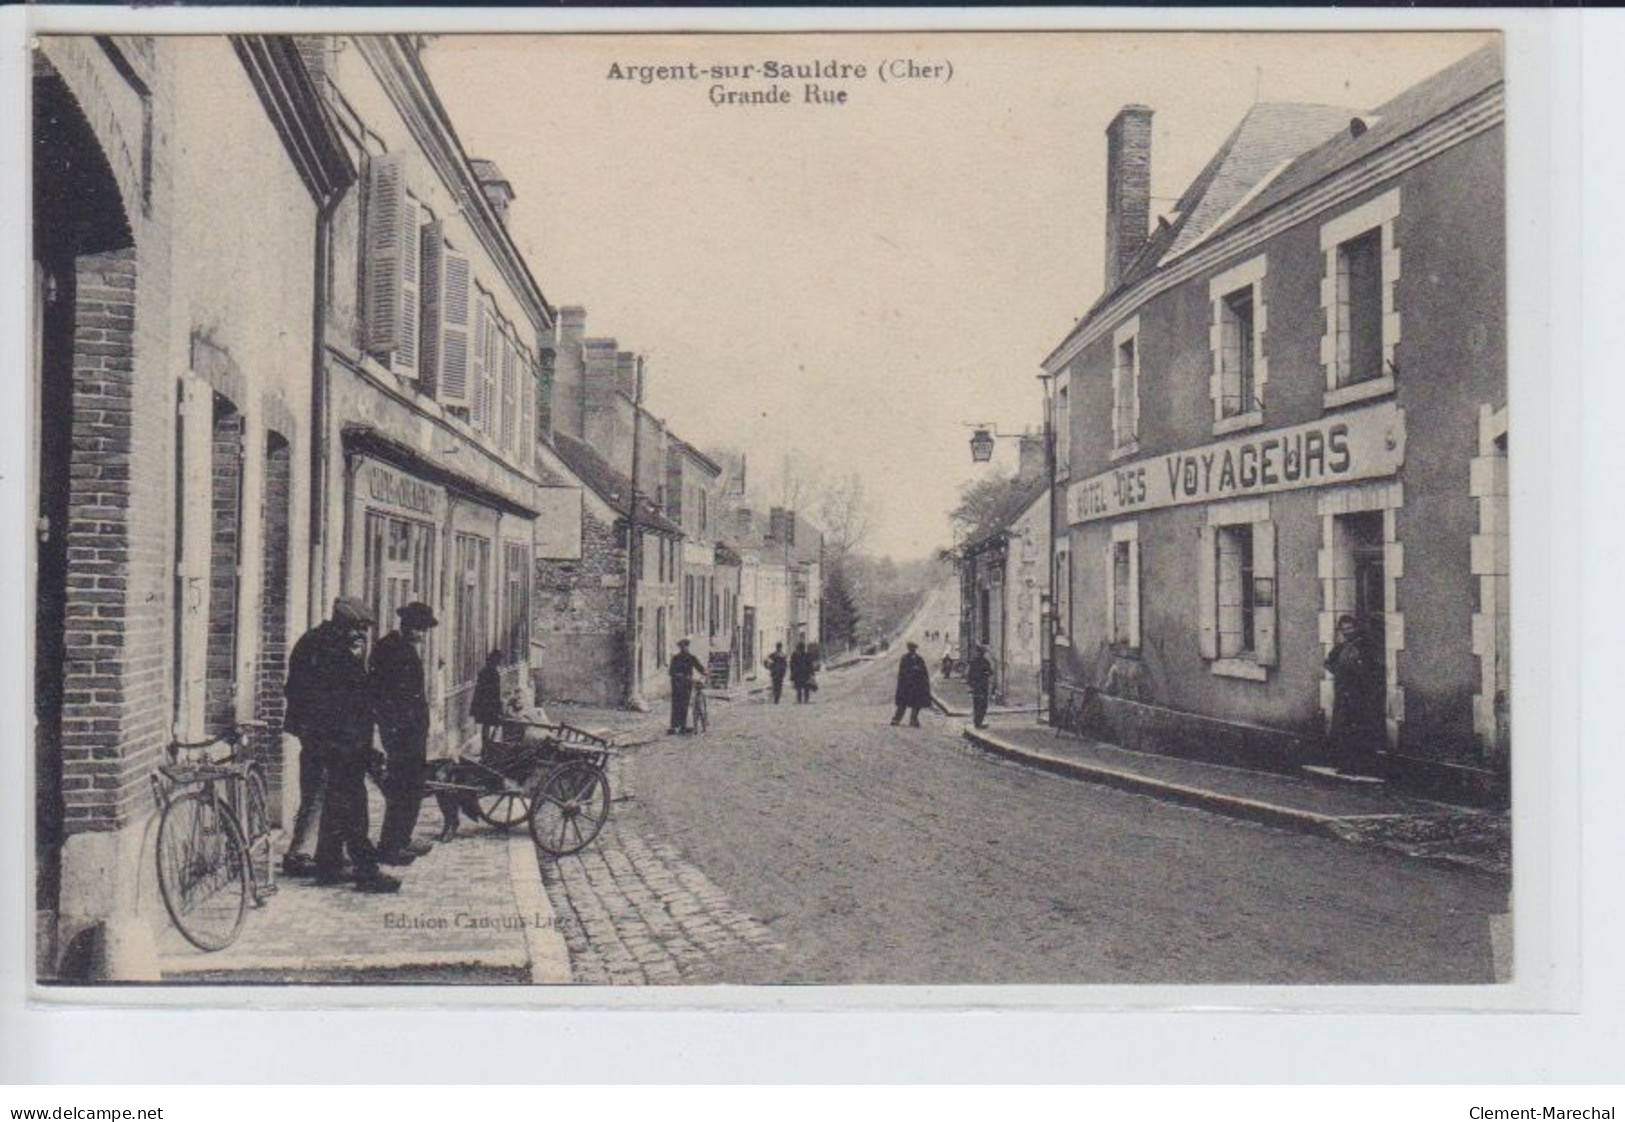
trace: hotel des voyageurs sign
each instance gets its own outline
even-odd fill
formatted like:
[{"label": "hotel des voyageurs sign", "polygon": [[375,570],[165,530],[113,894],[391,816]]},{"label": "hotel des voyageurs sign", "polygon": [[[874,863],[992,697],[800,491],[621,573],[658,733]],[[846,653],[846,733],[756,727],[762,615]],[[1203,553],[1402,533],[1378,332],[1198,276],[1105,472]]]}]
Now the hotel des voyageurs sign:
[{"label": "hotel des voyageurs sign", "polygon": [[1364,409],[1330,415],[1302,425],[1257,432],[1206,445],[1139,460],[1071,484],[1067,492],[1067,521],[1071,526],[1134,512],[1193,503],[1203,503],[1388,476],[1398,471],[1404,461],[1405,433],[1404,412],[1392,400]]}]

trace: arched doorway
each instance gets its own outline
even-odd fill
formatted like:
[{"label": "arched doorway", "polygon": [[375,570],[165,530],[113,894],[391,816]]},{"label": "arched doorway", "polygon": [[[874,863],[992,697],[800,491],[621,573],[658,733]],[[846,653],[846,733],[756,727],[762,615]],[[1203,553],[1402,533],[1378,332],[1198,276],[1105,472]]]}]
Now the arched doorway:
[{"label": "arched doorway", "polygon": [[70,616],[98,597],[113,597],[122,579],[114,552],[98,545],[102,530],[92,505],[75,502],[74,481],[83,464],[98,463],[96,475],[103,480],[117,476],[112,455],[100,446],[91,407],[78,387],[94,385],[98,402],[117,397],[110,383],[128,383],[134,334],[135,246],[129,219],[111,165],[77,99],[43,54],[35,51],[33,87],[33,269],[32,433],[36,468],[31,486],[35,512],[35,556],[29,600],[35,613],[36,904],[47,914],[58,910],[66,823],[63,729],[65,706],[93,706],[100,703],[93,693],[83,699],[70,679],[67,634]]}]

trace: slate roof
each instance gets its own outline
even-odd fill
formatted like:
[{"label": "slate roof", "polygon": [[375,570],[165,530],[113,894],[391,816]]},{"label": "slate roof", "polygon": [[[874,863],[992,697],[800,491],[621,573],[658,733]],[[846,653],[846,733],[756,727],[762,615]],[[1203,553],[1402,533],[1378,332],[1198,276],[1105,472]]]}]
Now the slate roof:
[{"label": "slate roof", "polygon": [[[618,471],[586,444],[565,433],[554,431],[552,446],[571,473],[623,517],[631,517],[630,497],[632,490],[630,480]],[[638,515],[639,527],[681,536],[682,528],[659,512],[654,503],[645,497],[640,504]]]},{"label": "slate roof", "polygon": [[1048,488],[1047,480],[1041,478],[1030,485],[1032,489],[1030,494],[1022,500],[1016,512],[995,529],[989,531],[966,543],[961,549],[961,553],[967,555],[979,553],[1001,538],[1008,535],[1012,527],[1033,508],[1034,504],[1046,495]]},{"label": "slate roof", "polygon": [[[1504,80],[1500,48],[1490,44],[1404,91],[1378,108],[1363,112],[1329,106],[1294,103],[1255,104],[1181,196],[1170,221],[1160,222],[1115,289],[1100,296],[1055,351],[1078,334],[1117,292],[1154,274],[1163,264],[1208,239],[1223,234],[1278,205],[1342,169],[1374,153]],[[1369,126],[1356,138],[1348,126],[1358,116]]]}]

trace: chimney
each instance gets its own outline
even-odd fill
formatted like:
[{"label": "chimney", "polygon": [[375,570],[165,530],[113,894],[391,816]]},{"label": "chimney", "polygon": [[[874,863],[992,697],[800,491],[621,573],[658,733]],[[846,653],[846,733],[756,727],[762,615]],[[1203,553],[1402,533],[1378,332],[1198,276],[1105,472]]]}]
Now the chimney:
[{"label": "chimney", "polygon": [[613,338],[586,338],[582,344],[584,367],[583,408],[583,440],[611,465],[617,465],[621,459],[617,445],[617,378],[617,341]]},{"label": "chimney", "polygon": [[743,541],[749,540],[754,535],[754,518],[752,509],[747,506],[741,506],[736,509],[734,531],[737,537]]},{"label": "chimney", "polygon": [[579,306],[558,307],[556,320],[552,418],[554,428],[578,440],[584,439],[584,389],[585,375],[582,342],[585,329],[586,309]]},{"label": "chimney", "polygon": [[1121,109],[1106,131],[1108,147],[1107,170],[1107,207],[1105,253],[1105,291],[1109,294],[1119,285],[1133,260],[1147,240],[1150,214],[1151,108],[1140,105],[1128,105]]},{"label": "chimney", "polygon": [[615,376],[616,388],[632,400],[636,400],[636,386],[637,356],[631,351],[618,351],[615,357]]},{"label": "chimney", "polygon": [[1024,433],[1019,438],[1019,460],[1017,472],[1017,481],[1024,485],[1030,485],[1044,478],[1047,472],[1047,468],[1044,437],[1040,434]]},{"label": "chimney", "polygon": [[769,537],[779,544],[793,545],[795,541],[795,510],[778,507],[771,507],[770,512],[770,522]]},{"label": "chimney", "polygon": [[512,186],[495,163],[489,160],[471,158],[470,163],[476,179],[486,199],[496,213],[500,221],[506,226],[509,206],[515,196]]}]

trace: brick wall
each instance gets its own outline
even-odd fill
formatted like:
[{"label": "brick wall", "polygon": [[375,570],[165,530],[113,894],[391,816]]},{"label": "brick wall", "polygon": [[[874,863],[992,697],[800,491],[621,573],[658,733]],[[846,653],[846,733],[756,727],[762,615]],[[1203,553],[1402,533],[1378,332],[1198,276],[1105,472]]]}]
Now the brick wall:
[{"label": "brick wall", "polygon": [[624,630],[626,562],[623,541],[615,526],[585,509],[582,522],[582,557],[573,561],[538,560],[536,567],[534,634],[544,647],[540,669],[544,701],[576,700],[601,704],[619,704],[624,690]]},{"label": "brick wall", "polygon": [[68,832],[115,829],[122,825],[165,738],[168,603],[163,596],[138,596],[169,563],[162,518],[137,517],[139,508],[161,505],[168,497],[163,487],[131,493],[132,464],[141,450],[164,446],[167,432],[136,420],[154,406],[139,400],[134,368],[137,263],[134,248],[80,257],[76,266],[77,315],[73,341],[74,406],[69,474],[69,510],[62,740],[64,815]]},{"label": "brick wall", "polygon": [[[259,741],[270,791],[281,791],[284,773],[280,734],[285,705],[283,689],[286,676],[288,600],[290,573],[290,532],[292,464],[289,444],[274,432],[268,435],[264,464],[263,503],[262,577],[259,619],[260,635],[256,667],[255,718],[271,726]],[[273,817],[277,817],[281,800],[271,798]]]},{"label": "brick wall", "polygon": [[224,731],[236,718],[235,659],[237,636],[236,608],[241,537],[241,501],[244,423],[242,415],[217,395],[211,452],[211,547],[208,594],[205,695],[205,725],[212,732]]}]

